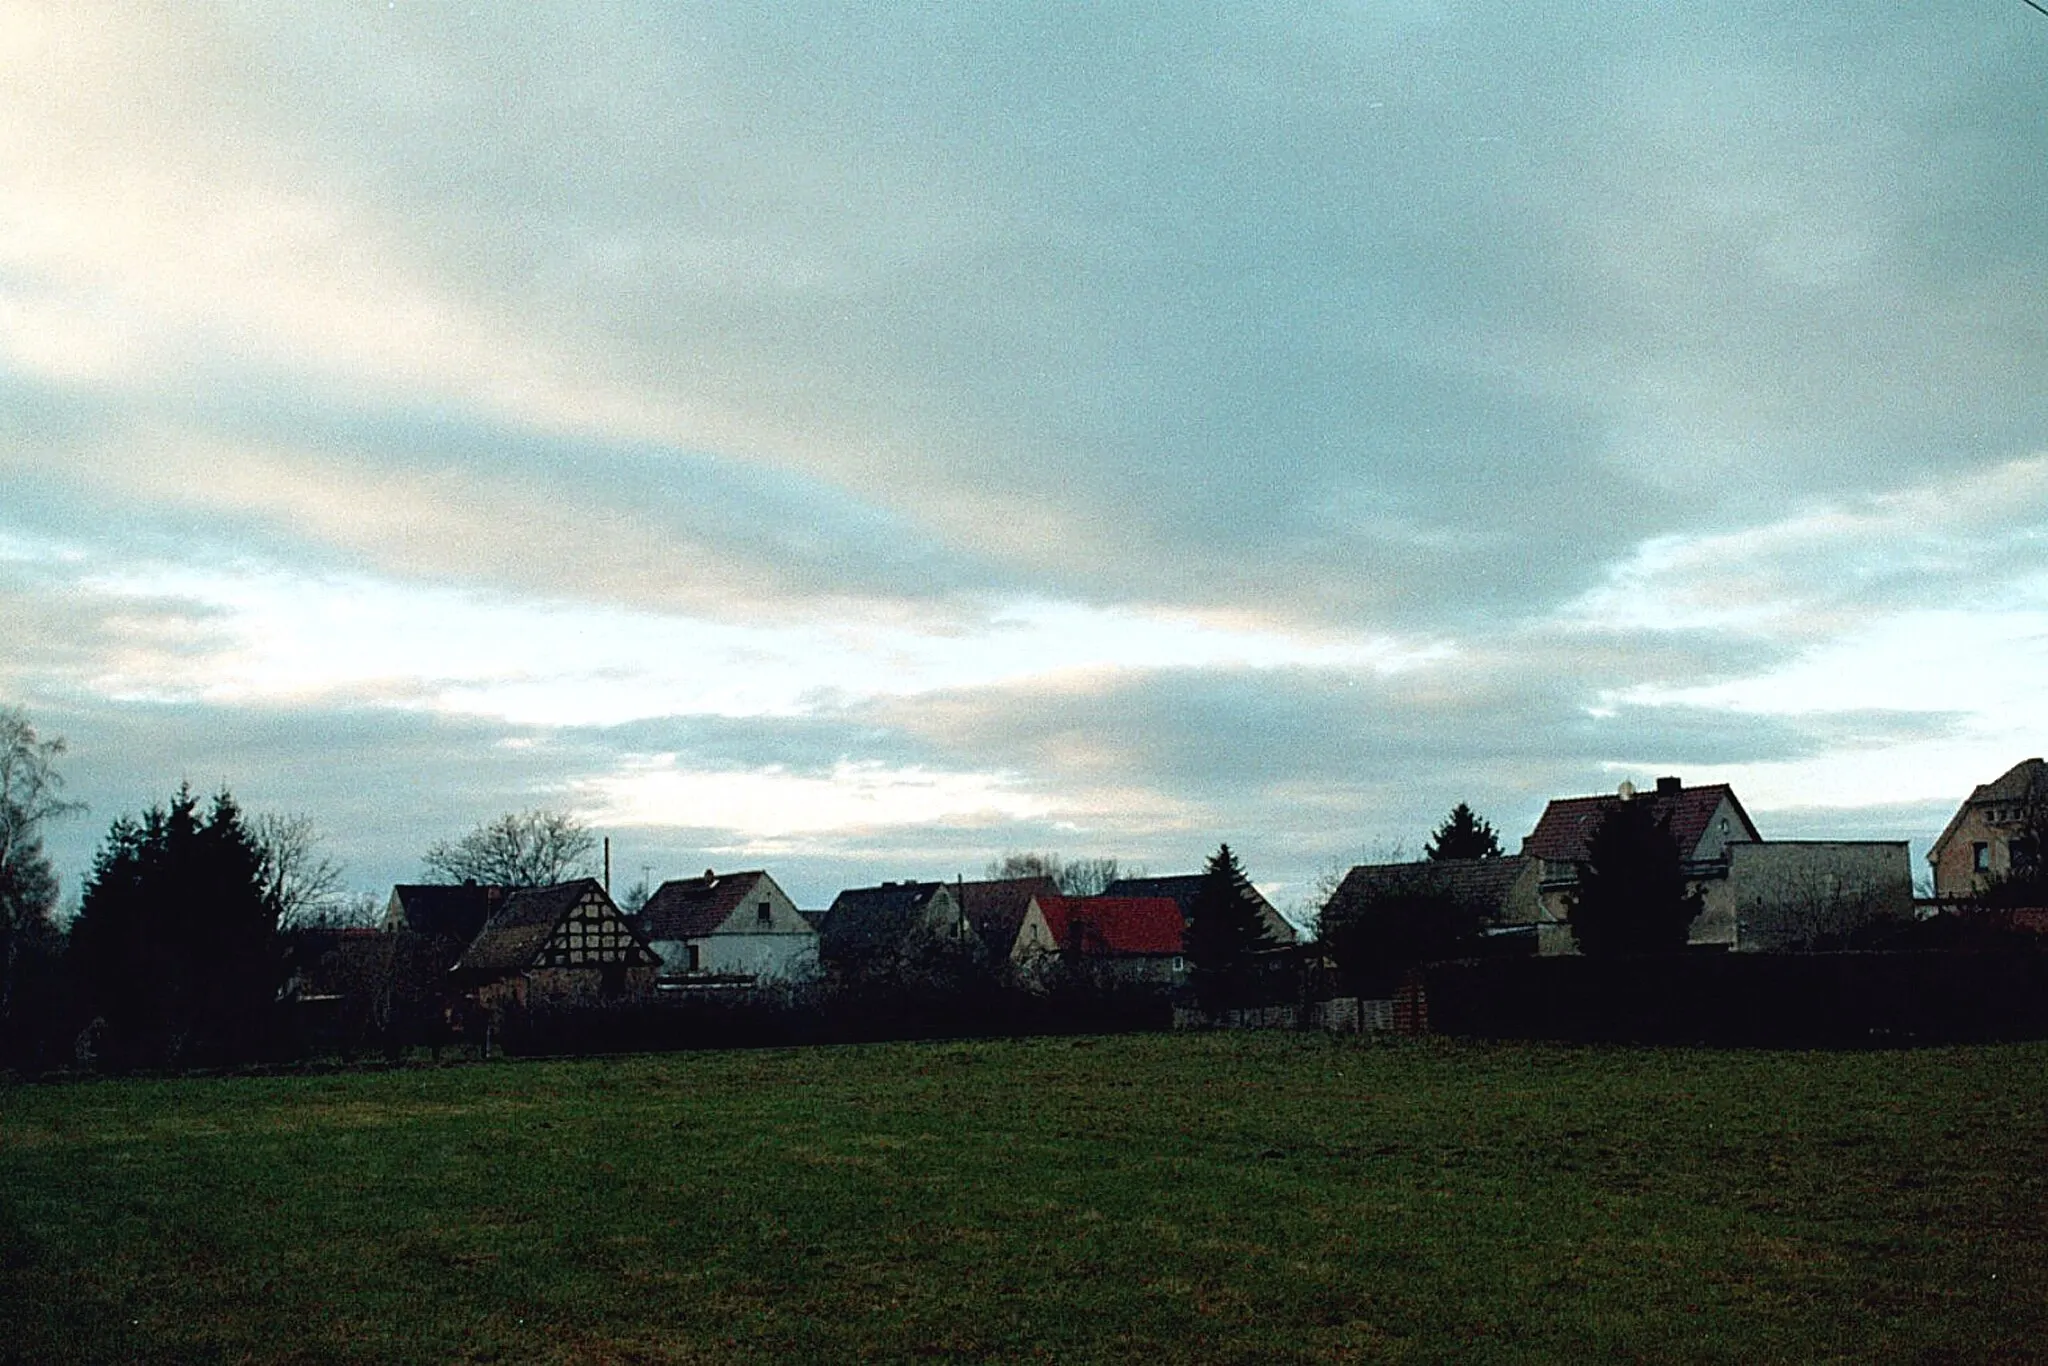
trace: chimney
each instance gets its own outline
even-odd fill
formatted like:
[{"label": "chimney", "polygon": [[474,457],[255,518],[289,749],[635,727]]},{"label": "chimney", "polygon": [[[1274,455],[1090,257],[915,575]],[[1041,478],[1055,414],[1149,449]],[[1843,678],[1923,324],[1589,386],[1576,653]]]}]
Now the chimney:
[{"label": "chimney", "polygon": [[1656,788],[1657,793],[1660,797],[1674,795],[1680,792],[1683,784],[1678,776],[1662,776],[1657,779]]}]

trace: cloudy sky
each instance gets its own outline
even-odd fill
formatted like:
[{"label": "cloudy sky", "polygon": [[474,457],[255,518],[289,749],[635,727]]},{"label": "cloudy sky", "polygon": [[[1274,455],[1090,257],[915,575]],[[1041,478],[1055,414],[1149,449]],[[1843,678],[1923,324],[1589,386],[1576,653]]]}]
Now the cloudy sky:
[{"label": "cloudy sky", "polygon": [[870,6],[800,3],[0,0],[0,694],[71,743],[65,773],[91,811],[52,833],[70,887],[109,821],[191,783],[316,820],[359,888],[415,877],[423,848],[510,808],[567,806],[615,838],[618,879],[765,863],[804,906],[878,877],[972,875],[1004,849],[1045,848],[1182,872],[1225,838],[1283,906],[1332,863],[1421,841],[1451,803],[1468,799],[1515,843],[1548,798],[1657,776],[1731,781],[1766,835],[1931,837],[1969,786],[2048,746],[2048,21],[2017,0],[1885,6],[1375,3]]}]

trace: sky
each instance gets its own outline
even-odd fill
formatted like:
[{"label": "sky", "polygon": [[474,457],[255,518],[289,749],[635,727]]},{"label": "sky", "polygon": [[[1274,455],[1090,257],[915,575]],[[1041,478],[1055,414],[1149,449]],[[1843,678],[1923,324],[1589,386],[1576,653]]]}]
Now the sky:
[{"label": "sky", "polygon": [[1329,868],[1418,849],[1454,802],[1469,801],[1514,849],[1548,800],[1656,778],[1731,783],[1765,836],[1912,839],[1917,858],[1968,789],[2048,746],[2048,21],[2018,0],[1877,7],[1605,3],[775,4],[0,0],[0,700],[67,742],[66,789],[89,809],[47,833],[73,895],[109,822],[191,785],[313,820],[356,889],[419,878],[423,851],[507,810],[566,808],[614,841],[614,883],[765,865],[804,907],[880,878],[974,876],[1003,851],[1038,849],[1182,873],[1227,840],[1276,904],[1299,909]]}]

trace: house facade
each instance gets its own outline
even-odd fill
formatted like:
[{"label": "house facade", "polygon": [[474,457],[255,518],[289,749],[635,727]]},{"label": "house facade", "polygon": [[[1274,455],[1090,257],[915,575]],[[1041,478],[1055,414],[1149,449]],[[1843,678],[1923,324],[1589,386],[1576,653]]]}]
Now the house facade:
[{"label": "house facade", "polygon": [[1969,898],[2012,870],[2016,850],[2025,857],[2044,815],[2048,815],[2048,763],[2037,757],[2024,760],[1993,781],[1976,787],[1941,832],[1928,853],[1937,898],[1956,899]]},{"label": "house facade", "polygon": [[979,949],[980,942],[948,883],[903,881],[841,891],[818,926],[820,960],[827,968],[859,966],[863,971],[886,971],[889,964],[933,950]]},{"label": "house facade", "polygon": [[[1694,937],[1708,924],[1733,923],[1734,911],[1728,880],[1731,846],[1762,839],[1728,784],[1686,787],[1678,777],[1659,777],[1653,790],[1639,792],[1626,782],[1616,794],[1555,799],[1547,805],[1535,829],[1523,841],[1520,854],[1541,861],[1539,891],[1545,922],[1567,925],[1591,839],[1609,812],[1625,801],[1651,802],[1656,819],[1670,828],[1688,883],[1702,898],[1702,911],[1694,923]],[[1567,930],[1563,935],[1553,932],[1544,945],[1544,952],[1577,952]]]},{"label": "house facade", "polygon": [[665,983],[683,984],[695,979],[756,984],[806,981],[818,971],[818,933],[768,873],[759,869],[721,875],[708,869],[702,877],[664,882],[633,920],[637,930],[662,961],[660,976]]},{"label": "house facade", "polygon": [[460,956],[452,976],[486,1009],[542,1004],[584,1004],[642,996],[652,992],[660,960],[595,879],[582,879],[547,887],[517,890],[509,895]]}]

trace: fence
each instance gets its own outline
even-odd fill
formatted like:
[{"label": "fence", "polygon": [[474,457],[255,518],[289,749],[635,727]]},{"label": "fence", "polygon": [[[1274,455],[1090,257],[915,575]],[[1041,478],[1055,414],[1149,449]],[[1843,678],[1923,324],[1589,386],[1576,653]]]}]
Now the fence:
[{"label": "fence", "polygon": [[1482,1037],[1782,1046],[1865,1046],[1890,1043],[1959,1042],[2048,1037],[2048,952],[1846,952],[1814,954],[1689,954],[1612,958],[1568,957],[1441,963],[1425,969],[1428,1021],[1438,1032]]}]

